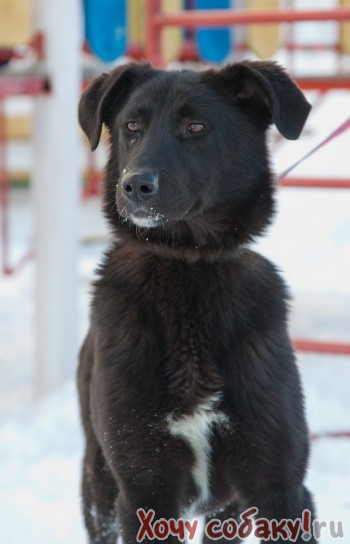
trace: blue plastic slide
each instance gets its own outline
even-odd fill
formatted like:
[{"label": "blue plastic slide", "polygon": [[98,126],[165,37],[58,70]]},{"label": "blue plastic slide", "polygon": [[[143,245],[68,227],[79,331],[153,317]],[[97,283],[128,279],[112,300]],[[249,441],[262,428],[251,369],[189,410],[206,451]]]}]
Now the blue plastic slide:
[{"label": "blue plastic slide", "polygon": [[[231,50],[231,33],[229,28],[204,28],[197,31],[197,44],[200,57],[204,60],[211,62],[223,62]],[[232,6],[232,2],[229,0],[196,0],[196,9],[227,9]]]},{"label": "blue plastic slide", "polygon": [[126,0],[84,0],[85,24],[85,37],[93,53],[102,60],[106,62],[112,62],[124,53],[127,45],[127,4]]}]

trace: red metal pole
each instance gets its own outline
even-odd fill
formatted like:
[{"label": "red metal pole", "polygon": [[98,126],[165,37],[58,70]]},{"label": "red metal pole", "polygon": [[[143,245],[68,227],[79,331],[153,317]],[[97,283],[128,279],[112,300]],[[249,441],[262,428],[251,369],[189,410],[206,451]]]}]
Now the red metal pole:
[{"label": "red metal pole", "polygon": [[4,97],[8,96],[19,95],[31,95],[35,96],[49,90],[49,86],[48,82],[46,78],[37,76],[33,76],[29,74],[30,75],[0,75],[0,96]]},{"label": "red metal pole", "polygon": [[43,77],[28,75],[0,75],[0,209],[1,213],[0,234],[0,239],[1,267],[4,274],[11,274],[26,262],[33,256],[31,250],[24,255],[16,266],[10,266],[8,253],[9,239],[8,204],[9,186],[9,177],[6,164],[6,146],[5,117],[3,109],[3,101],[7,96],[18,95],[30,95],[35,96],[49,90],[49,85],[47,79]]},{"label": "red metal pole", "polygon": [[350,8],[344,8],[317,10],[296,10],[292,9],[276,10],[206,10],[184,11],[172,14],[163,14],[161,11],[160,0],[148,0],[146,3],[146,45],[145,50],[147,58],[157,67],[161,67],[163,63],[161,55],[161,29],[166,26],[181,26],[186,28],[211,27],[216,27],[242,24],[240,25],[279,23],[289,23],[311,21],[339,21],[350,20]]},{"label": "red metal pole", "polygon": [[146,37],[145,50],[146,58],[156,67],[162,67],[161,44],[161,27],[156,22],[160,16],[161,8],[160,0],[148,0],[145,2],[146,32]]},{"label": "red metal pole", "polygon": [[[157,10],[153,10],[153,23],[154,27],[172,26],[181,26],[189,28],[208,27],[218,27],[238,24],[245,25],[253,24],[286,23],[312,21],[344,21],[350,19],[350,8],[338,8],[336,9],[312,10],[291,10],[291,9],[279,10],[198,10],[194,12],[189,11],[170,14],[164,14]],[[158,0],[149,0],[149,10],[154,9],[155,5],[159,4]]]},{"label": "red metal pole", "polygon": [[293,339],[292,343],[294,347],[297,351],[306,352],[314,352],[326,354],[346,355],[350,355],[350,344],[337,342],[328,342],[316,341],[300,339]]},{"label": "red metal pole", "polygon": [[3,273],[7,274],[10,272],[8,268],[8,174],[6,164],[6,143],[5,122],[4,103],[3,98],[0,94],[0,194],[1,216],[1,264]]},{"label": "red metal pole", "polygon": [[342,432],[323,432],[311,435],[311,440],[316,440],[328,438],[332,439],[337,438],[350,438],[350,432],[346,431]]},{"label": "red metal pole", "polygon": [[350,189],[350,179],[326,178],[295,178],[289,177],[291,178],[286,178],[279,182],[279,187],[294,188],[304,188],[337,189]]},{"label": "red metal pole", "polygon": [[322,92],[339,89],[350,90],[350,77],[324,77],[306,78],[296,78],[298,85],[304,90],[318,90]]}]

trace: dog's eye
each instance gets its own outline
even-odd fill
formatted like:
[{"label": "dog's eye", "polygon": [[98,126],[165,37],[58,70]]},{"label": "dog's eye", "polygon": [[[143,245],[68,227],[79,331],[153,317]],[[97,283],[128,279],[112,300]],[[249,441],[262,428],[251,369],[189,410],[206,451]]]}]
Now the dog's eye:
[{"label": "dog's eye", "polygon": [[193,122],[194,123],[190,123],[187,128],[187,131],[192,134],[198,134],[204,132],[206,128],[204,124]]},{"label": "dog's eye", "polygon": [[139,123],[131,121],[126,124],[127,130],[130,132],[136,133],[140,132],[141,128],[141,126]]}]

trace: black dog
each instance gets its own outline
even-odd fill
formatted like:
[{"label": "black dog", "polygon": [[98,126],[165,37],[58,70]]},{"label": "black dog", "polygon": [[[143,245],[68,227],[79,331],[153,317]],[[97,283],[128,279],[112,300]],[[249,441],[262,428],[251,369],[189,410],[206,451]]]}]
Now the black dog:
[{"label": "black dog", "polygon": [[[270,62],[242,62],[219,70],[171,72],[156,71],[146,64],[128,64],[98,77],[83,95],[79,109],[80,122],[94,149],[98,146],[103,122],[110,134],[110,154],[104,181],[104,210],[116,237],[100,268],[92,302],[91,327],[81,352],[79,383],[82,416],[86,437],[83,483],[84,516],[91,543],[115,544],[118,533],[126,544],[134,544],[140,525],[137,509],[154,510],[156,518],[178,518],[191,512],[221,519],[236,518],[245,508],[256,506],[260,516],[270,519],[299,518],[305,508],[314,512],[309,492],[303,485],[308,456],[308,436],[299,377],[287,330],[286,287],[271,263],[249,249],[249,242],[269,225],[274,209],[274,185],[266,149],[266,129],[273,122],[285,138],[297,139],[311,108],[296,85],[278,65]],[[168,537],[166,543],[180,542],[176,536]],[[147,532],[145,542],[153,541]]]}]

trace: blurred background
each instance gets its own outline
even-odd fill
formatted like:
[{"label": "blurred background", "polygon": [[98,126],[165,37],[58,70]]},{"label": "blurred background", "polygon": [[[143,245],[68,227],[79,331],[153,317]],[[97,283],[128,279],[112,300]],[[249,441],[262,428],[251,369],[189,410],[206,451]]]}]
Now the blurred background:
[{"label": "blurred background", "polygon": [[[98,150],[93,155],[77,124],[77,105],[81,91],[95,75],[129,60],[147,59],[157,66],[172,70],[187,67],[198,69],[244,59],[273,59],[285,65],[303,89],[314,107],[299,141],[286,143],[272,128],[269,141],[272,164],[277,176],[311,150],[350,118],[350,0],[0,0],[0,435],[0,544],[78,544],[86,542],[80,512],[79,481],[83,444],[74,383],[78,349],[88,328],[90,285],[109,236],[100,208],[100,184],[108,143],[106,133]],[[312,439],[312,454],[307,483],[315,496],[320,520],[342,522],[346,542],[350,537],[350,133],[348,129],[303,162],[280,183],[277,192],[278,214],[267,235],[256,243],[256,249],[275,262],[288,283],[292,294],[290,328],[305,389],[305,400]],[[325,544],[334,540],[326,528],[320,541]]]}]

